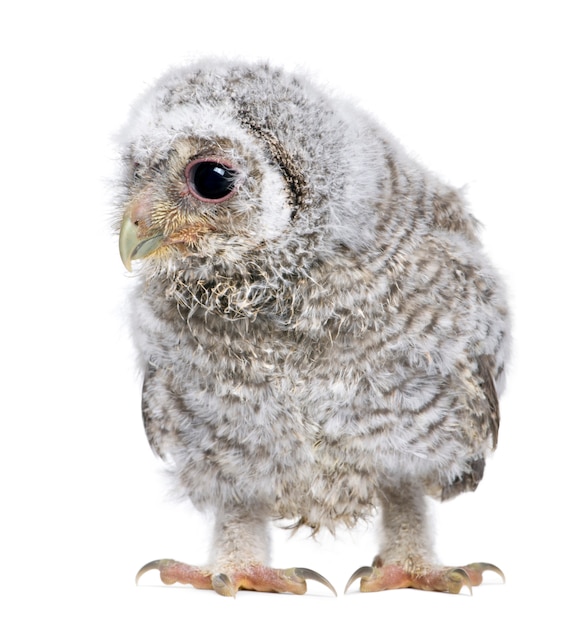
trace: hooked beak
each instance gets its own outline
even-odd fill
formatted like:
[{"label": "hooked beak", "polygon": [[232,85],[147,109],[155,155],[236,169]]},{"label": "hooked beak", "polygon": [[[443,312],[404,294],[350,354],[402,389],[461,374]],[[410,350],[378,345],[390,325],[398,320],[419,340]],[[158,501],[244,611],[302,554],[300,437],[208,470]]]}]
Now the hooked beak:
[{"label": "hooked beak", "polygon": [[144,237],[140,237],[138,230],[138,226],[131,216],[129,211],[124,217],[120,230],[119,237],[119,250],[122,261],[128,271],[132,270],[131,264],[133,260],[141,259],[150,255],[162,245],[164,235],[160,234]]}]

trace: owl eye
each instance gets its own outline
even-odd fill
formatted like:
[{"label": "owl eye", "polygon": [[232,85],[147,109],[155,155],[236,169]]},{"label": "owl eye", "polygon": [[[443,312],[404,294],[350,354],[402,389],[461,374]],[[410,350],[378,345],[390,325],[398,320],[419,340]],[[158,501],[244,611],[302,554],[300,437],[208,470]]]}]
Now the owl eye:
[{"label": "owl eye", "polygon": [[198,159],[191,162],[186,168],[185,173],[188,186],[192,194],[199,199],[206,202],[217,203],[225,200],[231,196],[235,191],[238,172],[230,166],[219,161],[203,159]]}]

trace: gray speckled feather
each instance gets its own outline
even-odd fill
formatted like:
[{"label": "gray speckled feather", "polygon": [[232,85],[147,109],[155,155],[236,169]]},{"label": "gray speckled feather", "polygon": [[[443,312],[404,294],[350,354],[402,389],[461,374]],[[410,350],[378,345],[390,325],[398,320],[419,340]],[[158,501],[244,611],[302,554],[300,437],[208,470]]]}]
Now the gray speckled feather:
[{"label": "gray speckled feather", "polygon": [[[169,462],[179,484],[196,506],[217,511],[217,529],[229,513],[243,527],[246,519],[285,518],[316,529],[354,523],[394,493],[415,493],[396,514],[408,518],[407,503],[417,511],[420,493],[445,498],[476,487],[482,477],[485,457],[498,441],[498,404],[508,347],[508,310],[499,278],[481,249],[475,223],[460,194],[413,161],[390,135],[350,104],[327,97],[303,79],[265,66],[207,62],[169,72],[141,99],[122,136],[125,168],[121,186],[123,239],[156,242],[139,265],[139,280],[132,294],[134,335],[144,369],[143,415],[147,435],[154,450]],[[265,560],[268,545],[263,524],[258,532],[240,533],[236,547],[217,530],[210,570],[222,571]],[[233,176],[222,198],[206,198],[189,172],[211,161]],[[430,542],[422,530],[412,531],[411,540],[383,550],[383,561],[429,560]]]}]

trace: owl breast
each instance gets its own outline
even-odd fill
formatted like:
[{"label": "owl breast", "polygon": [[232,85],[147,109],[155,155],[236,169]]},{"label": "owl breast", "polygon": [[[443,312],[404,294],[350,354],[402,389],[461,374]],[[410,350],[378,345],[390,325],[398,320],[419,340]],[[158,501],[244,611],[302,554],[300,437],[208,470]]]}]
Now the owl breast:
[{"label": "owl breast", "polygon": [[170,460],[187,495],[201,508],[212,506],[218,501],[248,501],[252,503],[268,503],[274,517],[301,520],[314,526],[333,526],[339,521],[351,523],[370,510],[375,482],[366,479],[373,465],[358,453],[358,446],[349,444],[350,437],[343,425],[327,423],[332,414],[338,416],[338,403],[348,408],[351,403],[349,385],[342,383],[342,387],[329,388],[323,364],[315,365],[309,342],[304,345],[291,342],[285,332],[256,322],[251,333],[245,321],[228,323],[220,334],[207,321],[191,333],[182,333],[182,340],[172,349],[151,357],[144,387],[144,415],[147,434],[155,450]]}]

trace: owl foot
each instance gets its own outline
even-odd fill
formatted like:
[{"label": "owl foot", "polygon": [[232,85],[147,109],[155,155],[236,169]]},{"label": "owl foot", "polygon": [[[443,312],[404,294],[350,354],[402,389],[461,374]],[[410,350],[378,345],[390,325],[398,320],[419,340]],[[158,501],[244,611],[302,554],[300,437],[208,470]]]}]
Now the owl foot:
[{"label": "owl foot", "polygon": [[213,573],[207,569],[192,566],[169,559],[161,559],[146,564],[139,570],[136,576],[136,584],[143,574],[151,570],[158,570],[163,583],[170,585],[175,583],[190,584],[198,589],[214,590],[220,595],[234,597],[239,589],[267,592],[287,592],[303,595],[307,589],[306,580],[313,580],[323,584],[336,595],[336,591],[329,581],[313,570],[304,568],[274,569],[255,564],[228,574],[224,573]]},{"label": "owl foot", "polygon": [[345,589],[345,593],[355,580],[360,579],[360,592],[367,592],[405,588],[412,588],[430,591],[438,591],[456,594],[460,592],[463,587],[467,587],[471,595],[472,588],[481,584],[483,572],[492,571],[500,575],[503,581],[505,580],[503,572],[496,566],[486,563],[473,563],[459,568],[445,568],[424,569],[419,573],[414,573],[405,569],[401,565],[390,564],[384,565],[379,557],[375,557],[372,567],[360,567],[350,578]]}]

